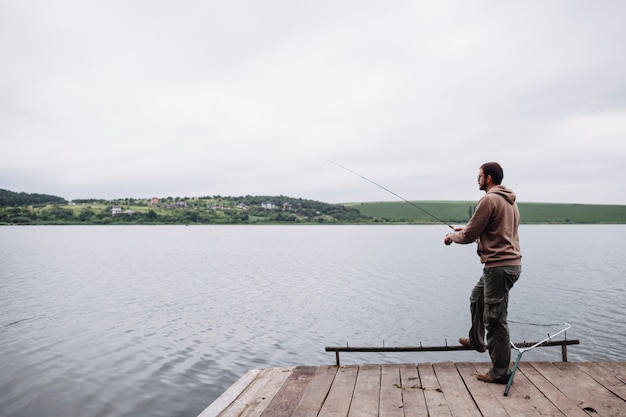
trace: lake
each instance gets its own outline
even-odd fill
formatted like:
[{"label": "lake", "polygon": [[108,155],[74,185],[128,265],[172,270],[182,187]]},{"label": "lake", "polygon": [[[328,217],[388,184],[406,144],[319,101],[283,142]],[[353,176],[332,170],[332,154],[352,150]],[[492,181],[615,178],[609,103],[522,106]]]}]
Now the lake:
[{"label": "lake", "polygon": [[[442,239],[449,229],[444,226],[371,226],[12,226],[0,227],[0,416],[196,416],[245,372],[254,368],[334,364],[334,354],[323,351],[326,346],[400,346],[457,344],[458,337],[466,335],[469,325],[468,295],[482,270],[473,244],[445,246]],[[582,343],[568,348],[569,361],[625,360],[626,300],[624,265],[626,225],[523,225],[520,229],[523,258],[523,274],[511,292],[509,316],[513,341],[537,341],[556,331],[566,322],[572,325],[566,336]],[[342,353],[342,363],[489,361],[487,353],[465,351],[430,353]],[[559,348],[538,348],[525,354],[523,360],[561,360]]]}]

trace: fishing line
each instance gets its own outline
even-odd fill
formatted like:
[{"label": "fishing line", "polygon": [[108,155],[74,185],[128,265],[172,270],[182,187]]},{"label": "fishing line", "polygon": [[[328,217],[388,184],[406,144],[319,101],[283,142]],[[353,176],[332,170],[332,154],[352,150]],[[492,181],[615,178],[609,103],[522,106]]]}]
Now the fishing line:
[{"label": "fishing line", "polygon": [[377,183],[354,171],[348,168],[330,160],[323,158],[324,160],[345,170],[360,177],[361,178],[371,183],[393,195],[397,197],[426,214],[432,217],[438,221],[446,225],[452,229],[455,230],[453,226],[426,210],[412,202],[399,195],[385,187]]}]

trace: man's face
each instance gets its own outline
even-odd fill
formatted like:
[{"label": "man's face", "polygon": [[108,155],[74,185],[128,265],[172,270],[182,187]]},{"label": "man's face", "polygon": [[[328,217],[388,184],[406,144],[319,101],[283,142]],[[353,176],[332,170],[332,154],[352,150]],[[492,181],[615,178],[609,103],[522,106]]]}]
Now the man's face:
[{"label": "man's face", "polygon": [[482,169],[479,170],[478,179],[477,177],[478,181],[479,189],[484,191],[485,189],[486,191],[487,183],[487,182]]}]

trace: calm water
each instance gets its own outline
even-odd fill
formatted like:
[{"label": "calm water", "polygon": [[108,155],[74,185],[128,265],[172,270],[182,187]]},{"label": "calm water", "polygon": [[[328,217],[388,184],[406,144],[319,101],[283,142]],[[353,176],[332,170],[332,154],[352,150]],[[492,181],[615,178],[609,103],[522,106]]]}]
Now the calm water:
[{"label": "calm water", "polygon": [[[468,295],[481,271],[474,245],[444,247],[445,226],[160,226],[57,227],[0,227],[0,416],[196,416],[247,370],[261,367],[334,364],[334,354],[324,352],[325,345],[437,345],[456,342],[469,326]],[[624,263],[626,226],[543,226],[522,226],[523,274],[511,293],[509,313],[513,340],[541,340],[555,328],[523,324],[573,324],[566,337],[581,339],[581,345],[568,348],[569,360],[626,360],[625,339],[626,292],[624,288]],[[488,355],[474,352],[441,353],[343,354],[342,363],[385,362],[488,361]],[[560,360],[560,348],[542,348],[524,354],[524,359]]]}]

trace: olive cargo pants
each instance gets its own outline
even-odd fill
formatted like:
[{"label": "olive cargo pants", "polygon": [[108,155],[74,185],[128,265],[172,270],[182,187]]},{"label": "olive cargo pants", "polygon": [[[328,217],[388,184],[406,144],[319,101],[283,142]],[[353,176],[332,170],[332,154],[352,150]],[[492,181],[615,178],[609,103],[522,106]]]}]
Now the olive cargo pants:
[{"label": "olive cargo pants", "polygon": [[495,380],[502,380],[507,378],[510,373],[509,368],[511,356],[510,338],[507,317],[509,292],[521,274],[521,266],[507,266],[503,267],[484,268],[483,273],[470,295],[470,308],[472,324],[469,334],[470,344],[479,347],[484,346],[485,336],[485,329],[487,333],[487,347],[493,365],[488,374]]}]

